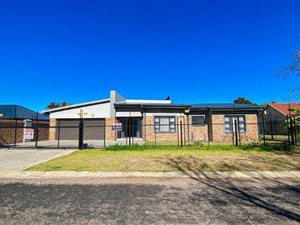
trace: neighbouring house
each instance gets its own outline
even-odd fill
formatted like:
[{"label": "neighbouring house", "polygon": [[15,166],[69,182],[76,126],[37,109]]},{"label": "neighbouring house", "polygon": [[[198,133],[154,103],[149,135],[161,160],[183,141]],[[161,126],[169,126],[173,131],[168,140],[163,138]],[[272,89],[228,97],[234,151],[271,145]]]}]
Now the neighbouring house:
[{"label": "neighbouring house", "polygon": [[286,122],[288,116],[295,116],[296,114],[297,113],[292,110],[295,109],[299,109],[300,111],[300,103],[271,103],[266,105],[265,110],[264,116],[265,128],[265,132],[268,134],[287,134],[287,126]]},{"label": "neighbouring house", "polygon": [[[232,134],[236,127],[234,122],[238,123],[241,140],[246,141],[256,141],[259,139],[258,124],[258,113],[263,109],[255,105],[239,104],[175,104],[168,100],[146,100],[126,99],[115,91],[110,91],[110,97],[106,99],[61,107],[44,111],[50,118],[50,123],[49,140],[78,140],[79,133],[78,128],[80,117],[84,119],[84,140],[108,140],[115,141],[124,139],[130,137],[146,141],[176,142],[180,136],[189,141],[203,141],[226,142],[232,141]],[[119,130],[113,129],[117,124],[122,124]]]},{"label": "neighbouring house", "polygon": [[[35,135],[33,139],[36,139],[38,135],[38,140],[48,140],[49,134],[49,120],[48,116],[35,112],[29,109],[22,106],[16,105],[0,105],[0,145],[7,145],[15,143],[20,143],[24,141],[24,129],[26,128],[36,130],[32,133]],[[37,124],[39,128],[35,129]]]}]

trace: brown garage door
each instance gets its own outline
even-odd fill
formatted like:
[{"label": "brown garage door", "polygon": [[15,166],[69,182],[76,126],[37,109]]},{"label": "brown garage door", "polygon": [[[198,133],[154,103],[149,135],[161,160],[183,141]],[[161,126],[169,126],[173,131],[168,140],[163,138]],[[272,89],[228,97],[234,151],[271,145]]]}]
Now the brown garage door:
[{"label": "brown garage door", "polygon": [[84,123],[84,140],[103,140],[104,138],[104,119],[93,119],[91,120],[85,120]]},{"label": "brown garage door", "polygon": [[[104,138],[104,119],[85,119],[84,122],[84,140],[103,140]],[[57,134],[57,136],[59,132],[60,138],[60,140],[78,140],[79,136],[79,119],[60,119],[62,120],[58,120],[58,124],[60,124],[60,130]]]}]

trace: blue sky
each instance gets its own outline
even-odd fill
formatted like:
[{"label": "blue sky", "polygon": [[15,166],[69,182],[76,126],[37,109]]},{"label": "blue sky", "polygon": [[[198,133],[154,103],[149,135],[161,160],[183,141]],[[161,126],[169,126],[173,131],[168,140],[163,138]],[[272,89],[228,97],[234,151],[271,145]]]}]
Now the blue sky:
[{"label": "blue sky", "polygon": [[297,86],[299,79],[292,75],[289,79],[278,79],[275,74],[291,62],[295,50],[300,48],[300,1],[182,1],[178,0],[130,1],[15,1],[1,0],[0,5],[0,65],[1,87],[0,104],[20,104],[36,110],[43,110],[51,101],[76,103],[109,97],[109,89],[115,89],[128,98],[162,99],[169,95],[176,103],[231,102],[236,96],[244,96],[258,103],[273,101],[284,101],[288,95],[288,89]]}]

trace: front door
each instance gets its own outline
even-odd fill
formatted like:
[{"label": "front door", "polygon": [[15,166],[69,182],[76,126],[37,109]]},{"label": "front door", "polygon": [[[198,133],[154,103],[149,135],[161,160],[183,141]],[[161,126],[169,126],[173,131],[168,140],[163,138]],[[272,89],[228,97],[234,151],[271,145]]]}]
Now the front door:
[{"label": "front door", "polygon": [[128,117],[126,118],[118,118],[118,122],[121,123],[122,123],[122,131],[118,131],[117,134],[117,138],[125,138],[130,137],[141,138],[142,136],[142,118]]}]

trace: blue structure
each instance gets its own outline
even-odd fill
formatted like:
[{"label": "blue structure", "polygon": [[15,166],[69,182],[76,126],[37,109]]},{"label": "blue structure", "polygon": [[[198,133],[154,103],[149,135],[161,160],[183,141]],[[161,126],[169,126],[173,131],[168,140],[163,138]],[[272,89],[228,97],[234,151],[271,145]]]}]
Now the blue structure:
[{"label": "blue structure", "polygon": [[48,121],[49,119],[47,115],[41,114],[29,109],[19,105],[0,105],[0,119],[22,119],[39,120]]}]

